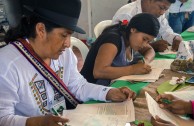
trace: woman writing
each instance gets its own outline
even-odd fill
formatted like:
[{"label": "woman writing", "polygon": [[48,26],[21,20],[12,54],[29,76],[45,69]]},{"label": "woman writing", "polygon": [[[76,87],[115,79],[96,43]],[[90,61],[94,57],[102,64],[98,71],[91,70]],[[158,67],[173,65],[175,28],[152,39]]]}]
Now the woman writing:
[{"label": "woman writing", "polygon": [[[145,74],[151,72],[151,67],[147,64],[152,61],[155,55],[153,48],[148,44],[157,36],[160,26],[158,20],[152,15],[147,13],[143,13],[135,16],[131,19],[129,23],[124,22],[106,28],[98,38],[94,44],[91,48],[87,56],[86,60],[82,69],[81,73],[89,82],[96,83],[102,85],[109,85],[111,80],[118,78],[122,76],[137,74]],[[136,55],[137,52],[141,53],[144,58],[144,62],[138,60],[139,56]]]}]

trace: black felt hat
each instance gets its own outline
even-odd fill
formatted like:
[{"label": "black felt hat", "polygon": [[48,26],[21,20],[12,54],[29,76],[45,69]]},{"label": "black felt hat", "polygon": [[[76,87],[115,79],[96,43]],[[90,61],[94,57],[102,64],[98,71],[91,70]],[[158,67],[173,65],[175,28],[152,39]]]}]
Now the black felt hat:
[{"label": "black felt hat", "polygon": [[81,1],[79,0],[41,0],[23,0],[27,2],[23,2],[23,7],[29,11],[30,11],[36,14],[42,18],[58,25],[76,32],[80,33],[85,34],[85,31],[79,27],[78,28],[77,23],[79,18],[81,7]]}]

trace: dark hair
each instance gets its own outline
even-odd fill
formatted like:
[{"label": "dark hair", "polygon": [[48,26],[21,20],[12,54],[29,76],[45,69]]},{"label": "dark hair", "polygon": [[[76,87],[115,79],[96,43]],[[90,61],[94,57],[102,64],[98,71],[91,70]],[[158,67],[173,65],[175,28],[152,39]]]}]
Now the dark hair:
[{"label": "dark hair", "polygon": [[[167,1],[172,4],[173,2],[174,4],[176,0],[165,0]],[[154,1],[159,1],[163,2],[164,0],[156,0]]]},{"label": "dark hair", "polygon": [[131,3],[131,0],[128,0],[128,3]]},{"label": "dark hair", "polygon": [[105,30],[101,33],[103,33],[107,31],[112,30],[114,33],[114,30],[118,30],[120,32],[125,33],[126,37],[126,39],[128,39],[131,31],[131,28],[135,28],[136,29],[140,32],[142,32],[155,37],[157,36],[159,32],[160,24],[157,18],[151,14],[147,13],[141,13],[139,14],[138,14],[133,17],[132,18],[129,22],[128,25],[123,25],[122,22],[119,22],[119,23],[108,27],[104,29]]},{"label": "dark hair", "polygon": [[45,27],[47,32],[49,32],[53,30],[53,28],[55,28],[60,27],[55,24],[47,21],[36,15],[32,15],[28,16],[23,16],[20,21],[20,22],[16,27],[9,29],[5,36],[4,41],[8,44],[10,42],[17,40],[19,38],[23,38],[25,37],[30,38],[34,38],[36,37],[36,33],[35,28],[37,23],[41,22],[44,23]]}]

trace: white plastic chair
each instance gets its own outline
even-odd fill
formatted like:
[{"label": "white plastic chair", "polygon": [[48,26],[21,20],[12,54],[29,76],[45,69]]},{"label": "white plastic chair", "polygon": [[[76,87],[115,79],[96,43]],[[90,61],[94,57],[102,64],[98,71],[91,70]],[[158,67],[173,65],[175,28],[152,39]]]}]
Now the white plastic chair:
[{"label": "white plastic chair", "polygon": [[83,61],[85,61],[87,55],[89,51],[88,47],[80,40],[74,37],[71,37],[71,48],[73,48],[73,46],[77,47],[81,53]]},{"label": "white plastic chair", "polygon": [[108,25],[109,27],[112,23],[112,20],[106,20],[99,22],[94,28],[94,33],[96,37],[97,38]]}]

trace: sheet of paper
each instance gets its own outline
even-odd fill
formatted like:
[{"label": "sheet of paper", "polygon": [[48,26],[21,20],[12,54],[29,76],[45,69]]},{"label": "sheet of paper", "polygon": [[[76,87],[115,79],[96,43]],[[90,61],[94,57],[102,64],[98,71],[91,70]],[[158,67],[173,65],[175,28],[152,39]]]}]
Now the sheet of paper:
[{"label": "sheet of paper", "polygon": [[147,102],[149,111],[152,116],[155,117],[156,115],[160,117],[161,119],[172,122],[173,124],[178,125],[176,121],[175,120],[176,116],[169,112],[165,110],[160,108],[157,102],[146,92],[145,93]]},{"label": "sheet of paper", "polygon": [[175,60],[173,59],[163,59],[161,60],[153,60],[149,65],[153,68],[159,68],[166,69],[170,69],[170,67],[171,63]]},{"label": "sheet of paper", "polygon": [[162,68],[153,68],[151,72],[148,74],[138,75],[134,75],[124,76],[117,79],[115,80],[127,80],[132,81],[130,80],[137,81],[152,82],[154,82],[159,79],[160,76],[163,70]]},{"label": "sheet of paper", "polygon": [[160,55],[172,54],[176,54],[178,53],[171,50],[172,48],[172,46],[168,46],[168,50],[167,48],[164,52],[159,52]]},{"label": "sheet of paper", "polygon": [[188,86],[181,88],[177,90],[176,91],[176,92],[181,91],[194,91],[194,86]]},{"label": "sheet of paper", "polygon": [[118,116],[114,115],[101,115],[85,114],[83,113],[81,114],[72,113],[65,116],[66,119],[67,117],[70,121],[70,122],[66,124],[69,126],[125,126],[125,125],[127,121],[127,115],[122,115]]},{"label": "sheet of paper", "polygon": [[150,79],[148,80],[140,80],[138,81],[145,82],[156,82],[158,80],[154,79]]},{"label": "sheet of paper", "polygon": [[[118,116],[123,115],[127,115],[127,122],[135,121],[135,112],[133,102],[132,100],[128,101],[130,100],[124,102],[118,103],[107,103],[91,104],[79,104],[74,111],[74,113],[90,114],[95,115],[114,115]],[[65,111],[64,110],[63,114],[66,115]]]},{"label": "sheet of paper", "polygon": [[167,94],[172,94],[172,95],[181,99],[191,101],[189,100],[194,100],[194,90],[190,91],[184,91],[170,92],[164,92]]}]

